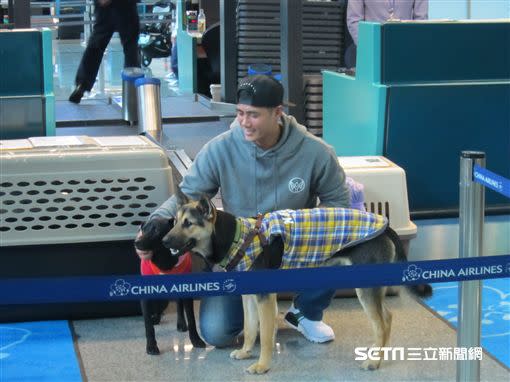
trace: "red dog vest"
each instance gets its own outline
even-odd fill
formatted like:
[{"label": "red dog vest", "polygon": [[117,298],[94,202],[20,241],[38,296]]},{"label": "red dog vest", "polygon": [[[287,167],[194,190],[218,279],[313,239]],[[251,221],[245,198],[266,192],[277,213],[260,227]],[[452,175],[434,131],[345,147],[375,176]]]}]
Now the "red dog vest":
[{"label": "red dog vest", "polygon": [[175,267],[168,271],[163,271],[158,268],[152,261],[142,259],[140,265],[141,275],[151,275],[174,274],[180,274],[191,273],[192,269],[192,262],[191,253],[187,252],[179,258],[179,260]]}]

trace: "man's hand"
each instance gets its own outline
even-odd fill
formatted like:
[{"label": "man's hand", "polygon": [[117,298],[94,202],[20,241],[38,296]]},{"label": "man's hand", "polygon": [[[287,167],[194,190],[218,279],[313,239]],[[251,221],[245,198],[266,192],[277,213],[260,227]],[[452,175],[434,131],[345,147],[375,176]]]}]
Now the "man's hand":
[{"label": "man's hand", "polygon": [[111,2],[111,0],[98,0],[98,4],[102,7],[108,6]]},{"label": "man's hand", "polygon": [[[152,258],[153,254],[153,252],[151,251],[142,251],[135,247],[135,250],[137,254],[141,260],[149,260]],[[142,234],[141,230],[138,231],[138,232],[135,240],[139,238]]]}]

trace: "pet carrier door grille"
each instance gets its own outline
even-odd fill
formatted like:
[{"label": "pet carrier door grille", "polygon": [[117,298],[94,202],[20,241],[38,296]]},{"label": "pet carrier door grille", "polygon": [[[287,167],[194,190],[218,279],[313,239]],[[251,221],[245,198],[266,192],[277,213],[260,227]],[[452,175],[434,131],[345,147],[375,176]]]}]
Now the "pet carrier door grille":
[{"label": "pet carrier door grille", "polygon": [[[58,147],[32,147],[16,150],[4,150],[0,151],[2,168],[0,199],[0,246],[106,241],[132,239],[141,223],[149,216],[151,212],[171,195],[172,185],[172,174],[165,151],[144,137],[136,136],[124,145],[109,146],[101,143],[101,138],[79,137],[80,144],[76,146]],[[120,142],[127,137],[116,137]],[[108,137],[112,143],[115,137]],[[27,139],[27,146],[32,145]]]}]

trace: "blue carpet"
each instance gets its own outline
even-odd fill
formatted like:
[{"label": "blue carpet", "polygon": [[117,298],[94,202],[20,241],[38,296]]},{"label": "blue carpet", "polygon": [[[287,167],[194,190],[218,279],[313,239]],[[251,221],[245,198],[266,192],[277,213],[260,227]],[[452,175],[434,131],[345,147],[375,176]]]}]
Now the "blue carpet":
[{"label": "blue carpet", "polygon": [[64,381],[69,382],[82,380],[77,358],[74,350],[72,337],[67,321],[47,321],[45,322],[5,323],[0,323],[0,381]]},{"label": "blue carpet", "polygon": [[[482,321],[481,334],[481,344],[484,349],[490,353],[508,368],[510,368],[510,278],[502,278],[503,279],[482,280],[482,308],[481,317]],[[457,282],[441,283],[433,284],[433,296],[424,302],[446,320],[457,328],[458,308],[458,295],[459,291]]]}]

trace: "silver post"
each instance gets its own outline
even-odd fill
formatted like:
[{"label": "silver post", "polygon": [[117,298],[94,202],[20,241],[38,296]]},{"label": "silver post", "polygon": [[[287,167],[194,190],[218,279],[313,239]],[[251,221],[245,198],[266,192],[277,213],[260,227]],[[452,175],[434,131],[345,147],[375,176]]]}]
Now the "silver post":
[{"label": "silver post", "polygon": [[[484,211],[484,187],[473,181],[473,168],[475,164],[485,168],[485,152],[462,151],[460,162],[460,186],[459,225],[459,258],[478,257],[482,255]],[[457,344],[458,348],[468,348],[480,347],[481,297],[481,280],[461,281],[459,291],[459,304]],[[480,381],[480,360],[457,360],[457,382]]]},{"label": "silver post", "polygon": [[160,90],[160,80],[156,78],[140,78],[135,81],[135,85],[137,90],[138,114],[138,130],[140,134],[150,135],[159,142],[161,137],[162,131],[161,101]]}]

